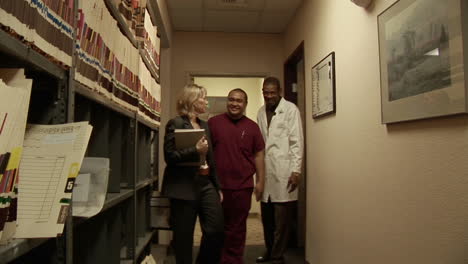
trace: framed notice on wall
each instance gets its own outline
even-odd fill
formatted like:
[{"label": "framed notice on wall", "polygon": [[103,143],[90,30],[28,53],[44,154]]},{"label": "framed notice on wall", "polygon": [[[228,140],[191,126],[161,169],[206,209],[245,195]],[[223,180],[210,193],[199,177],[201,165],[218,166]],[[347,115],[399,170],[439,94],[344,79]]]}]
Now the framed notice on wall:
[{"label": "framed notice on wall", "polygon": [[335,53],[331,52],[322,60],[312,67],[312,77],[311,81],[312,89],[312,114],[313,118],[317,118],[326,115],[330,114],[335,113],[336,108],[335,101]]},{"label": "framed notice on wall", "polygon": [[468,6],[467,0],[399,0],[378,15],[378,24],[380,63],[382,123],[389,123],[427,118],[468,112],[466,92],[465,70],[468,59],[464,32],[468,30],[468,20],[466,15]]}]

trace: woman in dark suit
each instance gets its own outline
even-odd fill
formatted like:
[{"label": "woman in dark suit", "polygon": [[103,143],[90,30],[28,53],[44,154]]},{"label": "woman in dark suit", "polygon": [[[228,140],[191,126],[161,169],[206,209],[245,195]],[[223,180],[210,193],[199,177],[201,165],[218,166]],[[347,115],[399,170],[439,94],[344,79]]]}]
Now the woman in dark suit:
[{"label": "woman in dark suit", "polygon": [[[171,224],[173,232],[173,243],[177,264],[192,264],[193,234],[197,215],[198,215],[203,235],[196,263],[205,264],[216,264],[220,262],[221,251],[223,246],[224,232],[223,213],[221,205],[222,196],[219,183],[217,178],[210,139],[210,132],[206,122],[198,118],[199,114],[205,113],[207,108],[206,89],[194,84],[185,86],[177,102],[178,116],[167,122],[164,141],[164,156],[167,165],[165,169],[162,190],[163,195],[169,197],[171,202]],[[174,129],[191,129],[200,128],[205,130],[205,136],[197,142],[195,146],[176,150]]]}]

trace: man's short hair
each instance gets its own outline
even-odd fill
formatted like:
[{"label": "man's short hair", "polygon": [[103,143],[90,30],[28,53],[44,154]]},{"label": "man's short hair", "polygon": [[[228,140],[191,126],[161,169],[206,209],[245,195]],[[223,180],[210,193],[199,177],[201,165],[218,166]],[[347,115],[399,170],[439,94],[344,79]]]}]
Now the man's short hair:
[{"label": "man's short hair", "polygon": [[244,94],[245,99],[245,103],[248,103],[248,97],[247,93],[242,89],[240,88],[236,88],[232,90],[231,90],[228,95],[228,98],[230,94],[234,92],[239,92]]},{"label": "man's short hair", "polygon": [[270,76],[270,77],[265,78],[263,82],[263,86],[268,85],[273,85],[277,87],[278,92],[279,92],[281,91],[281,87],[279,79],[275,77]]}]

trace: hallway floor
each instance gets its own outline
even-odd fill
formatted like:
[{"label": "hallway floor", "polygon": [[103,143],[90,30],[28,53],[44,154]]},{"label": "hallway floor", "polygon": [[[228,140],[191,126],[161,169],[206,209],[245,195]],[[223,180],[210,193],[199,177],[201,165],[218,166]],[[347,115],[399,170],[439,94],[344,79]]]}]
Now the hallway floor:
[{"label": "hallway floor", "polygon": [[[263,239],[263,230],[260,218],[260,215],[254,214],[249,217],[247,223],[247,235],[245,252],[244,257],[244,264],[255,264],[255,259],[263,253],[265,249]],[[290,248],[286,253],[285,259],[287,264],[304,264],[304,252],[303,248]],[[174,256],[169,256],[164,259],[163,260],[160,256],[158,257],[157,249],[154,247],[153,254],[158,262],[158,264],[175,264]],[[196,256],[201,237],[201,231],[198,223],[197,223],[194,236],[194,260]]]}]

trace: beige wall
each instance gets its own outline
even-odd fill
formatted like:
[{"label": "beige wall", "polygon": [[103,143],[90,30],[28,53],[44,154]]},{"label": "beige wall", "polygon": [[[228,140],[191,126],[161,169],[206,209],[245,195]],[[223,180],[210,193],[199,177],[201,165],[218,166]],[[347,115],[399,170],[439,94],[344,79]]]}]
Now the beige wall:
[{"label": "beige wall", "polygon": [[282,81],[283,75],[283,54],[282,37],[277,34],[236,34],[220,33],[198,32],[174,32],[173,37],[173,61],[171,66],[172,72],[171,95],[170,99],[172,103],[170,115],[175,116],[175,99],[178,93],[187,82],[190,73],[197,75],[217,75],[242,76],[246,75],[253,76],[262,76],[273,75],[279,77]]},{"label": "beige wall", "polygon": [[195,77],[194,80],[197,84],[204,86],[207,90],[209,96],[219,96],[226,97],[231,90],[235,88],[241,88],[247,93],[248,97],[248,103],[245,115],[251,119],[256,122],[257,114],[258,110],[263,104],[263,98],[261,90],[262,87],[260,83],[263,81],[263,78],[244,78],[210,77]]},{"label": "beige wall", "polygon": [[168,11],[167,2],[167,0],[157,0],[157,6],[155,7],[157,10],[159,15],[158,18],[159,19],[158,23],[159,25],[158,32],[161,36],[161,47],[164,48],[168,48],[171,46],[173,30],[172,32],[172,26],[170,18]]},{"label": "beige wall", "polygon": [[[388,125],[382,125],[380,117],[380,91],[377,22],[377,15],[392,4],[395,0],[379,0],[367,11],[347,1],[329,0],[305,0],[294,20],[288,27],[284,40],[285,54],[290,54],[301,41],[305,42],[307,161],[307,208],[306,261],[315,264],[413,264],[468,263],[468,133],[468,119],[465,115]],[[310,68],[331,51],[336,51],[336,91],[337,111],[335,115],[315,121],[311,118]]]},{"label": "beige wall", "polygon": [[[168,115],[163,113],[168,113],[170,110],[170,103],[168,100],[164,100],[164,98],[169,98],[170,96],[171,79],[170,76],[170,67],[172,59],[172,52],[170,48],[161,48],[161,64],[164,65],[160,70],[161,92],[161,112],[162,112],[160,124],[161,123],[159,134],[159,166],[158,170],[159,176],[159,187],[161,187],[163,177],[163,173],[165,168],[164,153],[163,149],[165,129],[165,125],[169,119]],[[160,230],[158,234],[159,236],[159,243],[164,244],[169,244],[171,240],[172,236],[172,232],[168,231]]]}]

